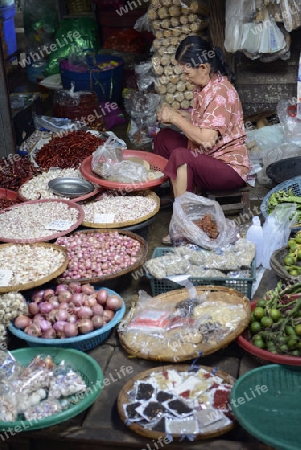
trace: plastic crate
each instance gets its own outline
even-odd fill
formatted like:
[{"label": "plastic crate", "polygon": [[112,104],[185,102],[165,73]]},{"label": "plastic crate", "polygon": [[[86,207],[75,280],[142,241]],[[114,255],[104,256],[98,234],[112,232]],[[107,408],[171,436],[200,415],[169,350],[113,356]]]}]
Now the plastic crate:
[{"label": "plastic crate", "polygon": [[[192,277],[188,279],[196,286],[208,285],[215,286],[222,286],[234,289],[244,294],[247,298],[251,299],[252,289],[252,284],[256,277],[256,272],[255,259],[254,259],[251,266],[251,276],[248,278],[198,278]],[[166,292],[177,289],[184,288],[179,284],[166,279],[157,279],[147,273],[146,276],[150,281],[152,293],[153,297]],[[154,250],[152,255],[152,259],[157,257],[161,257],[170,252],[170,248],[164,247],[159,247]]]},{"label": "plastic crate", "polygon": [[282,190],[287,191],[290,189],[292,189],[293,194],[297,196],[301,197],[301,176],[297,176],[297,177],[292,178],[281,183],[269,191],[265,196],[262,201],[260,208],[262,214],[264,218],[267,218],[268,214],[268,203],[271,196],[274,192],[277,192]]}]

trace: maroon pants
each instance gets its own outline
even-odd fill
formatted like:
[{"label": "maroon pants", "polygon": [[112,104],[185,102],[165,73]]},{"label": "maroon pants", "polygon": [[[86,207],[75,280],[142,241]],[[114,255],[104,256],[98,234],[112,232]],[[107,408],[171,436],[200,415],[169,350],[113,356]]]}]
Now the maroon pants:
[{"label": "maroon pants", "polygon": [[208,155],[204,155],[194,150],[188,150],[187,145],[188,141],[186,137],[174,130],[167,128],[161,130],[156,136],[154,140],[154,153],[162,156],[169,160],[163,172],[173,180],[177,178],[177,168],[183,164],[187,164],[187,174],[188,180],[187,187],[187,191],[194,192],[196,186],[206,191],[219,191],[234,190],[245,186],[245,182],[234,169],[224,162]]}]

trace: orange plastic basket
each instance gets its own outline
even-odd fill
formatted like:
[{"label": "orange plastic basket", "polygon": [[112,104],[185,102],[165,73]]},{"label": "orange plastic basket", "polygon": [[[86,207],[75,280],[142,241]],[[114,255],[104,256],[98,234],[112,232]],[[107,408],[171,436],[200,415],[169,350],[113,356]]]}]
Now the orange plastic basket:
[{"label": "orange plastic basket", "polygon": [[[82,162],[80,169],[83,176],[88,180],[92,182],[105,188],[115,190],[119,189],[128,192],[139,190],[149,189],[160,185],[165,182],[168,178],[166,175],[158,179],[145,182],[133,183],[130,184],[126,183],[120,183],[107,180],[103,179],[95,174],[92,170],[91,166],[92,154]],[[126,160],[131,157],[136,157],[142,159],[146,161],[150,164],[151,168],[155,170],[163,171],[168,161],[160,155],[156,155],[150,152],[137,150],[123,150],[123,156]]]}]

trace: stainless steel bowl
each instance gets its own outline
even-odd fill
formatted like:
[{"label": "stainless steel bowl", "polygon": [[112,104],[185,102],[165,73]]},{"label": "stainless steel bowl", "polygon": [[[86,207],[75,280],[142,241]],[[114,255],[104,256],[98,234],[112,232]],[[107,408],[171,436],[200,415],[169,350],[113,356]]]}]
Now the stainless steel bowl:
[{"label": "stainless steel bowl", "polygon": [[82,196],[88,194],[95,190],[94,185],[90,182],[86,180],[74,177],[59,177],[49,181],[48,186],[51,191],[58,195],[65,196],[65,197],[74,198]]}]

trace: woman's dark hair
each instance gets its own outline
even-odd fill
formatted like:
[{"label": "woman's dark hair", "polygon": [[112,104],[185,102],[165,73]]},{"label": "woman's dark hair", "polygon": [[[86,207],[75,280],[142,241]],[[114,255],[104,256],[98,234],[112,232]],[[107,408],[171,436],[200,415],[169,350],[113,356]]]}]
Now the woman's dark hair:
[{"label": "woman's dark hair", "polygon": [[232,82],[234,80],[234,76],[227,63],[225,62],[224,55],[221,49],[217,47],[212,47],[210,43],[200,37],[201,36],[189,36],[181,41],[176,51],[175,58],[177,62],[184,65],[186,64],[191,67],[196,68],[203,64],[209,63],[211,67],[211,72],[216,73],[220,73],[229,77]]}]

